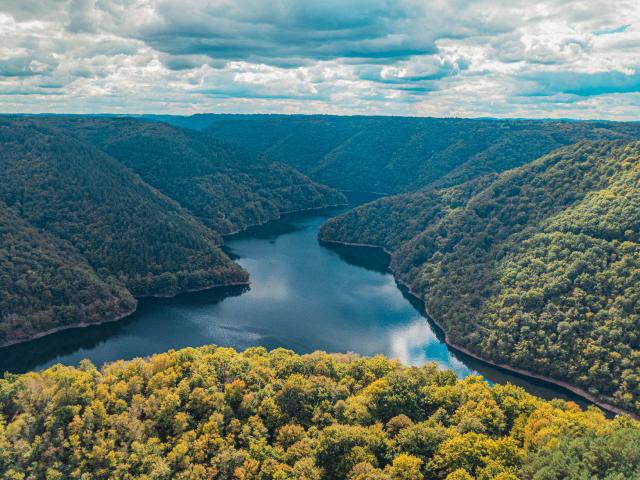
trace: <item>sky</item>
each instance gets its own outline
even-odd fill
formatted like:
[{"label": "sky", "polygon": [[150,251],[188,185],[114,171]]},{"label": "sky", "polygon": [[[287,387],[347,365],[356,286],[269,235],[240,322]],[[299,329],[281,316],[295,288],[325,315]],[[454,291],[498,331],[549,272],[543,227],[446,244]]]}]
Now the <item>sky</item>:
[{"label": "sky", "polygon": [[303,113],[461,117],[508,117],[640,120],[640,0],[477,0],[0,0],[0,112],[113,113]]}]

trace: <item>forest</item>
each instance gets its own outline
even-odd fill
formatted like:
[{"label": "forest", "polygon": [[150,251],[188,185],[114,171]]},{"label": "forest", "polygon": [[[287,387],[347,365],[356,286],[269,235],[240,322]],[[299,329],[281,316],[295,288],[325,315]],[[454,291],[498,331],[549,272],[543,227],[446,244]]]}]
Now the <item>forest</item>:
[{"label": "forest", "polygon": [[[392,273],[424,301],[429,314],[444,328],[450,342],[488,360],[570,383],[598,399],[637,415],[640,411],[640,144],[640,125],[605,122],[569,122],[302,116],[204,116],[182,118],[56,117],[0,117],[0,168],[8,180],[0,183],[0,346],[23,341],[63,328],[115,320],[135,311],[138,297],[165,296],[222,285],[248,283],[249,275],[220,249],[225,235],[281,217],[285,212],[345,204],[345,196],[333,188],[395,193],[326,221],[319,234],[320,241],[378,245],[390,253]],[[571,402],[541,400],[512,385],[490,385],[475,375],[463,380],[433,364],[411,368],[380,356],[372,358],[318,352],[300,356],[290,351],[253,348],[241,353],[209,345],[96,367],[85,360],[79,367],[61,366],[0,379],[0,477],[10,479],[134,479],[485,480],[640,479],[640,424],[625,415],[608,420],[595,406],[584,411]]]},{"label": "forest", "polygon": [[134,310],[137,303],[126,288],[100,278],[84,258],[69,244],[29,225],[4,204],[0,203],[0,286],[0,302],[7,310],[0,323],[0,343],[8,343],[30,337],[57,327],[90,323],[93,319],[114,320]]},{"label": "forest", "polygon": [[345,196],[333,189],[311,181],[294,168],[250,152],[239,146],[231,145],[195,131],[178,128],[162,123],[145,122],[130,118],[100,119],[81,117],[62,119],[42,119],[41,122],[52,123],[55,128],[97,147],[134,171],[146,182],[177,202],[208,227],[223,235],[279,218],[283,212],[345,203]]},{"label": "forest", "polygon": [[374,244],[392,252],[392,270],[424,300],[430,315],[444,327],[452,343],[462,346],[488,359],[572,383],[607,402],[640,413],[640,299],[637,286],[640,279],[639,233],[640,221],[640,143],[610,142],[582,142],[553,152],[525,166],[456,186],[385,198],[328,221],[320,232],[321,240]]},{"label": "forest", "polygon": [[287,211],[345,203],[345,197],[335,190],[313,182],[290,167],[274,163],[216,141],[203,134],[139,120],[83,117],[4,117],[0,119],[0,168],[6,180],[0,183],[0,345],[24,340],[55,329],[116,319],[135,310],[135,298],[146,296],[171,296],[181,292],[248,282],[248,273],[219,249],[223,235],[276,218]]},{"label": "forest", "polygon": [[635,140],[640,138],[640,124],[636,123],[479,119],[309,115],[222,115],[202,114],[189,117],[150,116],[182,127],[200,130],[218,139],[232,143],[293,167],[315,180],[338,189],[387,193],[411,192],[426,187],[448,187],[491,173],[498,173],[527,163],[557,148],[585,140]]},{"label": "forest", "polygon": [[0,380],[0,475],[3,479],[162,480],[232,479],[253,480],[516,480],[595,479],[618,480],[640,478],[640,423],[623,416],[608,420],[595,406],[584,411],[572,402],[541,400],[512,385],[490,385],[477,376],[459,380],[452,371],[441,370],[434,364],[408,368],[386,358],[317,352],[301,356],[283,349],[252,348],[240,353],[228,348],[209,346],[162,353],[145,359],[116,362],[98,369],[86,360],[79,367],[55,366],[41,372],[7,376]]}]

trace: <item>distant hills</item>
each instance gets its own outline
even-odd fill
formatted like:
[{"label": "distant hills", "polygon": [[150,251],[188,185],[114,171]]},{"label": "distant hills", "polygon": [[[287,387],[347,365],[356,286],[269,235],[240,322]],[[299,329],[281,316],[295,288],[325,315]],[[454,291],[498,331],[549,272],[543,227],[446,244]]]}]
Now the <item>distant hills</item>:
[{"label": "distant hills", "polygon": [[178,128],[162,123],[154,123],[128,118],[109,118],[82,117],[78,118],[44,118],[39,121],[94,146],[116,159],[139,175],[143,180],[177,202],[205,224],[221,234],[226,234],[277,218],[284,212],[346,202],[344,196],[332,189],[311,181],[294,169],[276,161],[257,155],[239,146],[231,145],[195,131]]},{"label": "distant hills", "polygon": [[488,173],[496,173],[525,164],[557,148],[583,140],[640,139],[640,123],[478,119],[301,115],[203,115],[187,117],[160,116],[153,118],[202,131],[213,137],[229,142],[291,166],[318,181],[338,189],[395,193],[414,191],[426,187],[452,186]]},{"label": "distant hills", "polygon": [[180,292],[248,281],[248,274],[219,250],[222,235],[276,218],[286,211],[345,203],[344,196],[333,189],[315,183],[292,168],[272,162],[214,140],[202,134],[162,124],[119,118],[0,117],[0,166],[4,181],[0,183],[0,344],[23,340],[56,328],[115,319],[135,309],[135,297],[151,295],[174,295]]},{"label": "distant hills", "polygon": [[569,382],[606,401],[639,413],[640,407],[640,142],[582,142],[557,150],[529,164],[497,175],[491,174],[457,186],[388,197],[366,205],[326,222],[319,235],[322,240],[380,245],[392,253],[392,267],[397,277],[424,299],[431,315],[444,327],[451,342],[495,362],[503,363]]}]

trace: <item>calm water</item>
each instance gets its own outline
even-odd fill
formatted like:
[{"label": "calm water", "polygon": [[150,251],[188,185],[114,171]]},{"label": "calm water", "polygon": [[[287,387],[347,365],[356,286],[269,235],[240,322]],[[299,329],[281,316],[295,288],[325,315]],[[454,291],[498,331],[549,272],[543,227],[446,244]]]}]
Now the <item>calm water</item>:
[{"label": "calm water", "polygon": [[124,321],[86,328],[69,330],[27,343],[0,349],[0,371],[20,372],[41,369],[56,363],[75,364],[86,357],[98,365],[118,359],[128,359],[179,348],[213,343],[243,349],[250,346],[285,347],[303,353],[320,349],[332,352],[356,352],[366,355],[382,353],[412,365],[433,361],[444,367],[452,369],[461,377],[476,373],[482,374],[490,381],[503,383],[509,381],[545,397],[568,397],[564,391],[489,367],[465,356],[454,353],[442,342],[440,332],[422,315],[421,305],[400,288],[387,270],[388,259],[382,251],[347,247],[331,248],[320,245],[316,238],[319,227],[329,217],[341,213],[346,208],[289,217],[227,239],[226,249],[251,275],[251,287],[227,288],[183,295],[172,299],[150,299],[141,301],[139,311]]}]

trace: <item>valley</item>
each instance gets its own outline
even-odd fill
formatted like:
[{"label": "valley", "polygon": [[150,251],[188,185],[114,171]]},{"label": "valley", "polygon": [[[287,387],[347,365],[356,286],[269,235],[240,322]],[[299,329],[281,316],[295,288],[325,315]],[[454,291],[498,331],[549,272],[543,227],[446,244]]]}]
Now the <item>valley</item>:
[{"label": "valley", "polygon": [[[640,229],[637,124],[476,121],[221,117],[203,127],[200,120],[143,118],[6,117],[0,120],[0,166],[12,181],[0,185],[0,370],[8,372],[0,384],[0,408],[10,417],[28,407],[21,395],[40,395],[31,386],[43,384],[52,390],[90,370],[95,379],[125,365],[154,365],[158,358],[175,358],[184,383],[195,377],[182,360],[193,355],[274,356],[274,368],[281,368],[280,352],[328,362],[392,362],[366,377],[364,394],[346,407],[312,399],[313,419],[286,402],[259,414],[262,422],[274,422],[272,415],[332,432],[354,421],[363,429],[374,416],[387,422],[428,421],[437,429],[456,424],[451,442],[500,442],[518,438],[522,421],[535,430],[539,418],[564,418],[570,427],[598,422],[603,428],[569,439],[561,429],[552,434],[565,441],[619,442],[619,435],[634,439],[640,392],[638,233]],[[564,455],[546,444],[538,450],[516,440],[508,458],[497,453],[464,471],[531,472],[550,455]],[[419,457],[408,454],[416,472],[439,471],[453,473],[445,442]],[[230,391],[250,381],[234,375],[224,379],[225,415],[240,422],[254,422]],[[349,463],[333,472],[315,446],[311,463],[331,479],[358,467]],[[388,381],[394,385],[379,399],[400,416],[358,406],[359,401],[371,401]],[[256,144],[235,136],[230,143],[217,138],[225,128],[256,135]],[[430,397],[430,382],[438,383],[438,396],[458,388],[454,405]],[[159,434],[169,449],[175,440],[153,419],[150,442]],[[170,428],[192,407],[179,401]],[[424,383],[410,387],[402,379],[417,372]],[[303,142],[309,147],[301,158],[289,142]],[[203,418],[196,413],[189,421],[200,430]],[[380,475],[394,475],[395,459]],[[280,139],[282,124],[288,122],[291,132]],[[343,139],[334,130],[340,126],[351,135]],[[353,192],[360,187],[388,195]],[[525,405],[515,420],[514,403]],[[339,385],[332,400],[345,396]],[[470,399],[482,390],[480,404]],[[594,405],[607,409],[606,418]]]},{"label": "valley", "polygon": [[225,287],[163,299],[141,299],[136,313],[119,322],[62,332],[0,351],[0,371],[19,373],[47,368],[56,364],[77,365],[85,358],[97,365],[161,353],[167,350],[214,344],[239,350],[260,346],[270,349],[288,348],[301,353],[309,353],[318,350],[366,355],[382,354],[408,365],[420,365],[434,361],[439,367],[453,370],[460,378],[481,373],[490,382],[515,384],[543,398],[563,398],[589,405],[566,390],[541,382],[531,381],[450,351],[444,342],[440,332],[424,315],[422,304],[396,284],[388,269],[388,257],[381,252],[355,248],[324,247],[315,240],[320,227],[326,220],[375,197],[367,194],[350,194],[351,206],[291,215],[225,239],[225,251],[250,273],[252,281],[250,286]]}]

